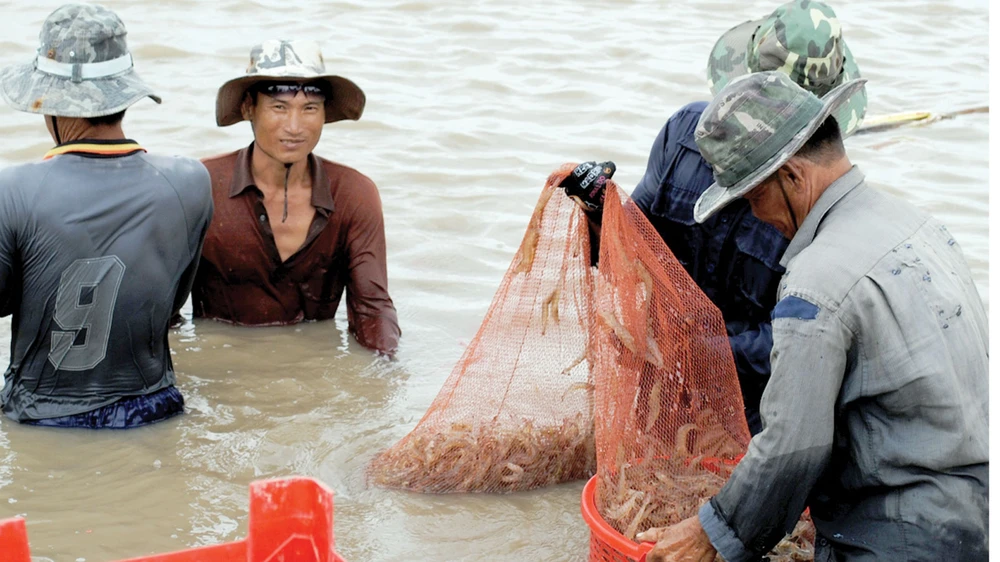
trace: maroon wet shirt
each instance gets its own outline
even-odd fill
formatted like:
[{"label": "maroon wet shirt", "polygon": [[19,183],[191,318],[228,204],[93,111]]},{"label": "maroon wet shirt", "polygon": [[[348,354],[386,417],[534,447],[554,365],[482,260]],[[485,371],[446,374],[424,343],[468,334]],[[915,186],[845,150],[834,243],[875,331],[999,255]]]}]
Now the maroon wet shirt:
[{"label": "maroon wet shirt", "polygon": [[303,246],[283,263],[279,256],[261,193],[254,184],[251,168],[252,143],[247,149],[202,160],[211,175],[215,214],[208,230],[192,293],[194,315],[245,325],[278,325],[333,318],[346,287],[349,330],[363,346],[383,352],[395,351],[400,333],[395,309],[388,292],[384,225],[380,198],[375,183],[358,171],[310,154],[307,160],[313,182],[312,203],[317,210]]}]

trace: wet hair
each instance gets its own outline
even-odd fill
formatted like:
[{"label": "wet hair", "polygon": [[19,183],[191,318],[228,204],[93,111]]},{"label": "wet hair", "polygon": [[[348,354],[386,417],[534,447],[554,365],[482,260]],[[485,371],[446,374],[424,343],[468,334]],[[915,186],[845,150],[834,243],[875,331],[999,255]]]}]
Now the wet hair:
[{"label": "wet hair", "polygon": [[116,125],[122,121],[125,114],[125,110],[120,111],[120,112],[108,115],[97,117],[85,118],[91,126]]},{"label": "wet hair", "polygon": [[817,164],[825,164],[844,156],[845,152],[839,124],[833,116],[829,116],[799,150],[796,155]]}]

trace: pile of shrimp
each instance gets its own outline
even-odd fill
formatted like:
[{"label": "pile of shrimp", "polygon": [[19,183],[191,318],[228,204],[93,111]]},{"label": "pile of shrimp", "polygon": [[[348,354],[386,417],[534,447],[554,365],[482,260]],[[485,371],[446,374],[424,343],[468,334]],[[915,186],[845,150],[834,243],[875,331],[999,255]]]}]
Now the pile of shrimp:
[{"label": "pile of shrimp", "polygon": [[808,514],[803,513],[792,533],[780,541],[767,555],[769,562],[812,562],[814,558],[814,543],[816,530]]},{"label": "pile of shrimp", "polygon": [[[696,515],[702,504],[710,499],[725,483],[728,470],[724,468],[718,473],[707,469],[699,463],[687,463],[681,460],[667,459],[653,459],[633,466],[626,465],[619,473],[625,475],[616,482],[601,481],[607,486],[620,486],[622,481],[633,480],[639,485],[626,487],[620,495],[613,495],[600,510],[605,520],[630,540],[635,540],[635,535],[649,528],[669,526]],[[815,537],[815,528],[807,515],[803,515],[791,534],[782,539],[766,556],[770,562],[805,562],[814,560],[813,542]]]},{"label": "pile of shrimp", "polygon": [[595,473],[596,457],[592,422],[578,414],[557,426],[540,427],[527,418],[516,429],[485,423],[477,426],[461,423],[416,430],[396,446],[376,458],[369,467],[368,479],[370,483],[383,487],[430,493],[473,492],[505,493],[529,490],[573,480],[589,478]]},{"label": "pile of shrimp", "polygon": [[[624,461],[624,449],[620,444],[616,461],[617,471],[601,471],[598,486],[598,509],[605,521],[631,541],[637,534],[650,528],[670,526],[696,515],[701,506],[719,491],[729,478],[743,449],[722,426],[717,416],[708,408],[698,415],[696,422],[683,425],[676,430],[673,450],[665,451],[660,447],[659,453],[631,462]],[[807,515],[803,515],[793,532],[777,544],[766,556],[772,562],[796,562],[813,560],[814,527]],[[654,449],[646,447],[647,454]]]}]

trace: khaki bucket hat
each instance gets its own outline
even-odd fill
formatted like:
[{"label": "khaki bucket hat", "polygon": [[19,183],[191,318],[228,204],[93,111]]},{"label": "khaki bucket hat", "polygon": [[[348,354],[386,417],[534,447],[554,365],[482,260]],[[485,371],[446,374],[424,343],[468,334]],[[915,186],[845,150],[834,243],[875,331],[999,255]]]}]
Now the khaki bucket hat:
[{"label": "khaki bucket hat", "polygon": [[[821,98],[838,86],[862,77],[855,60],[843,37],[841,25],[833,9],[825,3],[811,0],[795,0],[780,6],[766,18],[746,22],[730,29],[719,38],[709,57],[707,72],[709,86],[713,94],[718,94],[733,78],[755,72],[775,70],[785,72],[799,85]],[[861,123],[866,113],[867,92],[862,87],[835,114],[844,137],[851,135]]]},{"label": "khaki bucket hat", "polygon": [[799,86],[785,72],[767,71],[747,75],[733,80],[713,99],[703,112],[695,131],[695,140],[704,159],[712,166],[715,181],[696,201],[693,214],[696,221],[701,223],[733,201],[743,196],[769,177],[794,156],[829,116],[833,114],[864,86],[865,80],[859,79],[839,85],[821,99]]},{"label": "khaki bucket hat", "polygon": [[0,95],[15,109],[26,112],[61,117],[81,118],[98,117],[118,113],[146,96],[158,103],[162,100],[136,74],[126,42],[126,27],[114,12],[100,5],[84,4],[68,4],[57,9],[46,18],[39,35],[40,45],[35,59],[29,63],[5,68],[0,74]]},{"label": "khaki bucket hat", "polygon": [[252,47],[250,54],[250,63],[243,76],[228,81],[219,88],[216,103],[216,118],[218,126],[227,126],[244,120],[240,105],[247,90],[256,83],[276,81],[289,82],[308,82],[316,80],[326,82],[332,95],[325,101],[325,122],[329,123],[346,119],[357,120],[361,117],[366,101],[365,93],[353,82],[343,77],[327,73],[319,44],[308,40],[269,40]]}]

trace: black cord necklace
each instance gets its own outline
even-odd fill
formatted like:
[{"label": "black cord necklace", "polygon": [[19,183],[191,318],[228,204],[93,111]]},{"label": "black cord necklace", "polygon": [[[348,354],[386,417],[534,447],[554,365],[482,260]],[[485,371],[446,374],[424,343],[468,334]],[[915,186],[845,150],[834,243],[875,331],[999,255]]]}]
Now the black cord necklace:
[{"label": "black cord necklace", "polygon": [[286,221],[288,213],[288,185],[290,170],[293,164],[291,163],[284,164],[286,170],[284,182],[284,200],[283,209],[282,224]]},{"label": "black cord necklace", "polygon": [[796,231],[798,230],[798,226],[796,217],[791,205],[789,199],[783,185],[781,183],[780,188],[786,203],[786,206],[793,221],[794,229]]},{"label": "black cord necklace", "polygon": [[53,115],[51,119],[53,130],[57,146],[61,144],[61,139],[57,123],[57,117]]}]

